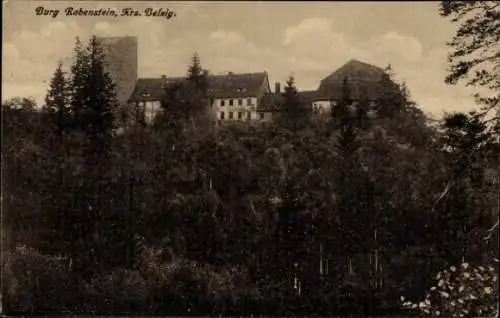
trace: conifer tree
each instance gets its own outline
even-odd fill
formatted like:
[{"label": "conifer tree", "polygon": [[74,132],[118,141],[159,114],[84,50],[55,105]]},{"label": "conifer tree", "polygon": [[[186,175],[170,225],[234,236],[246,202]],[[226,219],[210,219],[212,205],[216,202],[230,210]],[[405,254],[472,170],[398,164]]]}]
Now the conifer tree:
[{"label": "conifer tree", "polygon": [[365,173],[360,169],[360,159],[357,151],[360,146],[358,135],[359,134],[361,122],[360,104],[364,104],[362,100],[355,104],[348,77],[343,80],[340,100],[332,112],[334,125],[334,129],[338,131],[336,148],[338,153],[338,160],[339,172],[336,179],[338,188],[337,212],[339,216],[341,232],[340,235],[345,246],[337,251],[330,249],[330,253],[342,253],[338,257],[347,262],[350,260],[353,254],[361,252],[361,248],[366,244],[366,240],[365,231],[367,226],[372,219],[366,214],[369,194],[369,185],[367,181]]},{"label": "conifer tree", "polygon": [[188,79],[191,81],[195,82],[203,75],[203,71],[201,65],[200,58],[197,52],[195,52],[192,57],[192,64],[189,66],[188,71]]},{"label": "conifer tree", "polygon": [[208,70],[205,70],[202,68],[200,58],[197,52],[195,52],[192,57],[192,61],[188,69],[188,82],[192,85],[194,90],[200,98],[205,98],[207,93],[208,87]]},{"label": "conifer tree", "polygon": [[77,178],[81,178],[73,206],[73,216],[67,223],[65,227],[66,234],[73,232],[72,237],[67,239],[74,245],[72,250],[78,250],[77,269],[86,268],[88,264],[98,264],[98,249],[103,253],[104,247],[98,248],[103,231],[102,225],[103,213],[109,210],[108,193],[111,189],[106,185],[109,181],[107,176],[111,166],[110,158],[112,142],[114,131],[114,115],[118,104],[114,90],[114,85],[109,74],[104,69],[104,54],[96,37],[93,36],[84,48],[79,39],[76,39],[75,52],[75,59],[71,69],[72,79],[70,87],[71,97],[70,103],[75,127],[82,137],[82,151],[85,167],[83,171]]},{"label": "conifer tree", "polygon": [[50,87],[45,99],[45,104],[44,109],[48,112],[53,132],[60,138],[59,143],[63,143],[62,137],[63,133],[68,129],[68,122],[70,113],[69,106],[68,84],[66,80],[65,75],[62,69],[62,63],[60,60],[51,80]]},{"label": "conifer tree", "polygon": [[378,83],[378,89],[379,87],[377,105],[379,115],[384,118],[394,118],[398,115],[404,110],[405,104],[405,99],[404,99],[401,86],[395,83],[394,78],[394,72],[390,63],[385,69]]},{"label": "conifer tree", "polygon": [[49,207],[44,213],[43,222],[46,228],[52,228],[56,231],[49,231],[47,236],[44,241],[51,242],[48,248],[51,252],[57,253],[62,251],[65,255],[68,250],[65,245],[66,241],[64,235],[58,231],[63,225],[67,217],[64,204],[66,191],[65,192],[64,167],[64,163],[67,159],[68,140],[68,133],[70,130],[70,112],[68,83],[62,68],[62,63],[60,60],[52,78],[43,109],[48,118],[50,125],[50,129],[48,134],[50,141],[49,149],[54,163],[54,170],[46,172],[54,174],[47,184],[47,191],[44,199],[50,203],[45,205]]},{"label": "conifer tree", "polygon": [[336,106],[332,108],[332,121],[334,124],[334,129],[339,129],[339,144],[346,149],[351,148],[356,137],[356,131],[355,120],[357,116],[353,103],[354,103],[348,77],[344,77],[341,89],[341,97]]},{"label": "conifer tree", "polygon": [[91,153],[101,156],[102,155],[107,156],[111,146],[111,140],[113,136],[115,122],[114,115],[118,106],[118,102],[114,90],[115,86],[109,74],[104,70],[104,52],[94,35],[89,42],[85,53],[88,59],[87,72],[87,82],[83,89],[84,95],[86,98],[83,102],[83,111],[81,114],[82,127],[89,139],[91,149]]},{"label": "conifer tree", "polygon": [[86,70],[88,62],[83,46],[78,36],[75,41],[74,56],[74,61],[71,67],[71,82],[69,87],[70,91],[70,105],[72,116],[72,129],[81,130],[83,123],[80,122],[81,113],[83,112],[85,100],[85,91],[84,89],[88,79]]},{"label": "conifer tree", "polygon": [[295,80],[293,76],[289,76],[288,81],[287,79],[285,90],[283,96],[284,99],[282,109],[282,120],[285,126],[290,128],[294,132],[300,128],[300,124],[304,122],[306,119],[307,114],[306,113],[305,108],[302,104],[295,84]]},{"label": "conifer tree", "polygon": [[463,80],[467,86],[471,86],[481,89],[474,96],[483,104],[484,112],[500,108],[500,97],[498,93],[500,89],[500,74],[497,70],[500,66],[500,57],[498,46],[500,27],[498,22],[500,15],[500,6],[498,1],[479,1],[475,2],[463,1],[441,1],[439,10],[442,17],[448,18],[458,26],[452,39],[447,44],[452,50],[448,55],[448,74],[445,80],[447,84],[454,85]]},{"label": "conifer tree", "polygon": [[206,117],[208,109],[208,91],[209,79],[208,81],[209,72],[202,68],[198,53],[194,53],[191,64],[189,65],[187,73],[187,79],[185,82],[172,84],[165,87],[165,96],[162,102],[163,113],[155,121],[155,126],[165,131],[169,130],[178,135],[179,129],[189,122],[193,125],[200,120]]},{"label": "conifer tree", "polygon": [[[440,251],[444,253],[448,259],[453,259],[458,263],[464,255],[466,248],[470,246],[471,242],[467,242],[468,231],[476,226],[485,225],[485,215],[488,214],[479,202],[486,202],[484,172],[488,165],[487,153],[492,149],[493,140],[482,114],[473,111],[467,114],[457,113],[446,116],[442,123],[447,169],[450,176],[445,190],[441,195],[436,205],[440,211],[436,216],[435,225],[443,230],[440,231],[441,236],[437,238],[440,242]],[[480,239],[478,246],[482,243]]]},{"label": "conifer tree", "polygon": [[395,74],[393,68],[391,64],[390,63],[384,68],[383,72],[384,70],[385,77],[386,75],[388,80],[394,81]]}]

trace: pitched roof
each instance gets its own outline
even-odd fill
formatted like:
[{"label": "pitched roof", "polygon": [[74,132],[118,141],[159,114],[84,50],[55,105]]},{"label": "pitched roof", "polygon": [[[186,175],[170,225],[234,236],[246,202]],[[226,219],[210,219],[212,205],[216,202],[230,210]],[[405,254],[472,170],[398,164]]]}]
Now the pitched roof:
[{"label": "pitched roof", "polygon": [[380,81],[384,74],[384,70],[376,66],[352,59],[338,69],[322,80],[318,89],[316,99],[333,99],[340,98],[344,79],[347,78],[350,85],[350,89],[353,98],[358,98],[363,95],[369,98],[375,98],[380,95],[381,88]]},{"label": "pitched roof", "polygon": [[209,86],[208,95],[213,98],[232,98],[254,96],[258,95],[264,82],[268,76],[266,72],[262,72],[258,73],[231,74],[223,75],[215,75],[209,76]]},{"label": "pitched roof", "polygon": [[[272,112],[279,111],[284,101],[284,93],[277,94],[275,93],[266,93],[262,98],[258,108],[259,111],[266,111]],[[299,91],[298,94],[301,101],[305,106],[309,106],[314,98],[318,93],[315,91]]]},{"label": "pitched roof", "polygon": [[318,92],[316,91],[302,91],[298,93],[301,99],[304,103],[309,104],[314,100],[316,100],[318,97]]},{"label": "pitched roof", "polygon": [[[134,90],[129,99],[129,101],[150,101],[159,100],[163,99],[165,92],[162,78],[141,78],[136,81]],[[174,77],[170,78],[166,78],[167,84],[182,83],[186,78]]]},{"label": "pitched roof", "polygon": [[[265,71],[259,73],[231,74],[223,75],[210,75],[208,78],[209,82],[208,95],[213,98],[234,98],[254,96],[258,95],[262,86],[268,75]],[[134,90],[129,100],[136,101],[161,100],[165,93],[163,79],[159,78],[143,78],[137,80]],[[176,83],[181,83],[187,79],[186,77],[168,77],[164,79],[168,85],[172,85]]]},{"label": "pitched roof", "polygon": [[266,93],[262,98],[258,106],[258,111],[267,112],[272,112],[279,111],[279,109],[283,101],[283,93],[278,94],[274,93]]}]

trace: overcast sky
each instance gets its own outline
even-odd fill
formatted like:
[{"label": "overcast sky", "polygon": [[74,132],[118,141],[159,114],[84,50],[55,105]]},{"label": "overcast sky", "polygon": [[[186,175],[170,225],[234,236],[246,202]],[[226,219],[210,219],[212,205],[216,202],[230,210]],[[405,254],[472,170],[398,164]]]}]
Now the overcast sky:
[{"label": "overcast sky", "polygon": [[[203,67],[214,73],[267,71],[272,85],[274,81],[285,81],[288,75],[294,74],[299,90],[315,90],[320,80],[352,58],[382,67],[391,63],[399,80],[406,80],[413,97],[424,111],[439,114],[443,111],[466,110],[475,107],[470,90],[460,86],[445,85],[447,42],[453,36],[456,26],[438,15],[438,2],[219,2],[107,2],[93,1],[77,2],[53,1],[37,2],[13,0],[4,3],[3,14],[2,99],[18,96],[25,97],[32,96],[42,104],[50,79],[59,59],[69,63],[75,37],[88,38],[92,33],[101,36],[115,36],[134,35],[139,37],[139,77],[184,76],[194,50],[199,53]],[[169,20],[161,17],[67,17],[61,11],[56,18],[35,15],[35,9],[40,6],[62,10],[69,6],[89,9],[102,8],[114,8],[118,10],[128,7],[142,10],[148,7],[174,10],[177,16]]]}]

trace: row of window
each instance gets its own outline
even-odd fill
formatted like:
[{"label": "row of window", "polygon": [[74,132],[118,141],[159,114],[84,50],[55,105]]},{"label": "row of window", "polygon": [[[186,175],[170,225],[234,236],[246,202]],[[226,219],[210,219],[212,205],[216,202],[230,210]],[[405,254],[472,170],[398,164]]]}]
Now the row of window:
[{"label": "row of window", "polygon": [[[228,102],[229,106],[233,106],[234,104],[234,100],[232,99],[231,98]],[[243,99],[238,99],[237,101],[239,106],[242,106],[243,104]],[[252,100],[253,99],[249,98],[247,100],[247,105],[252,105]],[[220,102],[220,106],[225,106],[225,100],[221,100]]]},{"label": "row of window", "polygon": [[[319,102],[315,102],[314,101],[313,106],[320,106],[321,108],[321,105],[328,106],[335,106],[339,103],[336,101],[321,101]],[[375,107],[376,105],[376,101],[370,101],[368,105],[370,106],[368,107]],[[356,103],[355,101],[354,103]]]},{"label": "row of window", "polygon": [[[247,120],[251,120],[251,112],[239,112],[237,114],[237,118],[240,120],[242,120],[245,116]],[[234,119],[234,112],[228,112],[228,119]],[[225,119],[225,112],[221,111],[223,112],[220,112],[220,119],[223,120]],[[262,113],[259,113],[259,119],[264,119],[264,113],[260,112]]]}]

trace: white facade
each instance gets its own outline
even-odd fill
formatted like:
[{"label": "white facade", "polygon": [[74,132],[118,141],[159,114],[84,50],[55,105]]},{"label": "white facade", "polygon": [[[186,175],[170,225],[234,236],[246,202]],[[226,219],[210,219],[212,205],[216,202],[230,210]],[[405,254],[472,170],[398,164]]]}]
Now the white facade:
[{"label": "white facade", "polygon": [[157,113],[161,111],[161,102],[159,101],[140,101],[136,103],[137,109],[139,113],[144,114],[144,118],[146,122],[148,124],[152,122]]},{"label": "white facade", "polygon": [[332,110],[333,107],[337,105],[337,101],[325,100],[315,100],[317,101],[313,101],[312,105],[313,113],[316,114],[330,114]]},{"label": "white facade", "polygon": [[[224,121],[268,121],[272,119],[272,112],[262,112],[257,110],[257,97],[246,97],[244,98],[235,98],[215,99],[212,105],[212,109],[217,119]],[[140,117],[144,116],[144,119],[147,124],[151,124],[155,116],[162,110],[160,101],[139,101],[135,103],[138,114]]]},{"label": "white facade", "polygon": [[237,98],[232,98],[214,99],[212,106],[212,108],[215,113],[218,120],[225,121],[245,121],[266,120],[270,120],[271,113],[267,112],[259,112],[257,109],[257,104],[258,102],[256,97],[241,97]]},{"label": "white facade", "polygon": [[[313,113],[318,115],[321,114],[330,114],[333,108],[334,107],[338,105],[337,101],[325,100],[314,100],[312,104]],[[376,106],[376,102],[374,101],[370,101],[369,104],[370,111],[372,111]],[[353,102],[352,106],[356,106],[358,102]]]}]

